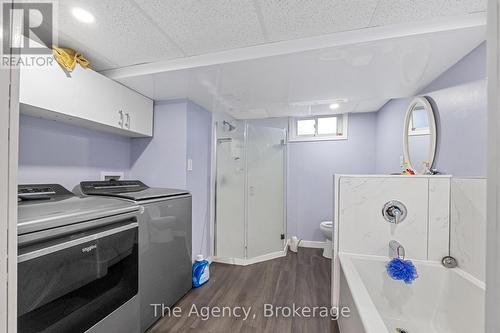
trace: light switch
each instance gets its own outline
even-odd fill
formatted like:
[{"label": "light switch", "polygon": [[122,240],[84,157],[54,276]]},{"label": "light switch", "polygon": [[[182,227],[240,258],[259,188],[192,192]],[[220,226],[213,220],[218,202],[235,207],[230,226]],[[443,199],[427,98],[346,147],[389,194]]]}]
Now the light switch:
[{"label": "light switch", "polygon": [[188,159],[187,162],[187,169],[188,171],[192,171],[193,170],[193,166],[192,163],[193,165],[192,161],[193,163],[192,159]]}]

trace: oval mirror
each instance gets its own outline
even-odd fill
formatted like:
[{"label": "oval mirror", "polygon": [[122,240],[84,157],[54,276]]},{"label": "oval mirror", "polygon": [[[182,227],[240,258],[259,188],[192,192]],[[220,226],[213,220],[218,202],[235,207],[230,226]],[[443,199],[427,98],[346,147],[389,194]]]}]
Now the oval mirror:
[{"label": "oval mirror", "polygon": [[432,168],[434,162],[436,146],[436,128],[434,112],[430,103],[425,97],[416,97],[410,104],[406,112],[403,135],[404,159],[408,166],[418,173],[425,173]]}]

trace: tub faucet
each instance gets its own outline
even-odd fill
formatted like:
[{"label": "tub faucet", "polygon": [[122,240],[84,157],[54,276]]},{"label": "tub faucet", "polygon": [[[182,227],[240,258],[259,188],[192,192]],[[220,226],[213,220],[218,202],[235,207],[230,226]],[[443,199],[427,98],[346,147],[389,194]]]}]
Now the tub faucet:
[{"label": "tub faucet", "polygon": [[399,224],[401,220],[402,213],[400,209],[397,207],[392,207],[391,209],[390,207],[390,212],[394,217],[394,222],[395,224]]},{"label": "tub faucet", "polygon": [[395,240],[391,240],[389,243],[389,257],[392,258],[399,258],[403,259],[405,256],[405,250],[403,246],[397,241]]}]

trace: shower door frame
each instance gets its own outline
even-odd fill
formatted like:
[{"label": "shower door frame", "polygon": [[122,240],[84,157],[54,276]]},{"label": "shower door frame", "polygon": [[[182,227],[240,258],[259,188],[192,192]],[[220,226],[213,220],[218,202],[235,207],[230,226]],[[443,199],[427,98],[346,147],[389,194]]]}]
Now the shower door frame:
[{"label": "shower door frame", "polygon": [[283,214],[282,229],[285,236],[282,243],[282,250],[252,258],[248,258],[247,248],[248,244],[248,211],[248,172],[247,161],[248,120],[244,120],[244,155],[245,177],[244,181],[245,185],[244,200],[245,200],[244,211],[244,258],[222,257],[216,255],[217,211],[217,157],[218,149],[217,145],[218,131],[218,126],[224,119],[212,119],[212,141],[211,172],[211,191],[210,198],[211,202],[210,207],[211,212],[210,227],[210,247],[211,251],[209,261],[238,265],[248,265],[285,256],[287,252],[288,243],[287,232],[287,199],[288,195],[287,191],[288,169],[288,130],[284,127],[284,131],[283,170]]}]

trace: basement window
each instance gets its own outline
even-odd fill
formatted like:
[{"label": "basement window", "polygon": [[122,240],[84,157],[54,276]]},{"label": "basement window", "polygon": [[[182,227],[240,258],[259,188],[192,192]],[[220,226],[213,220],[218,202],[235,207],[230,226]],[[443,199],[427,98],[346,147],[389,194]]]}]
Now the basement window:
[{"label": "basement window", "polygon": [[429,122],[427,111],[424,106],[418,106],[413,109],[410,119],[408,135],[412,136],[417,135],[430,135],[430,131]]},{"label": "basement window", "polygon": [[298,118],[294,117],[290,118],[289,123],[289,141],[310,141],[333,140],[347,140],[347,114],[338,114],[336,115],[318,116],[302,117]]}]

